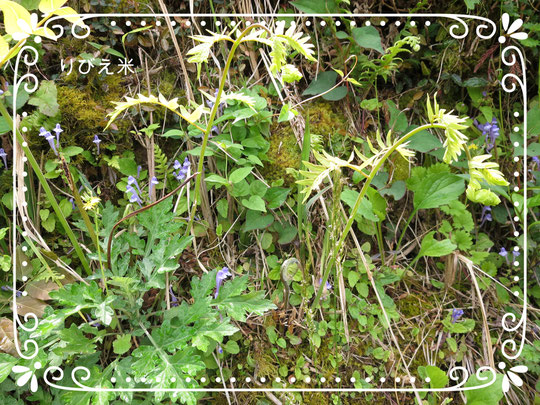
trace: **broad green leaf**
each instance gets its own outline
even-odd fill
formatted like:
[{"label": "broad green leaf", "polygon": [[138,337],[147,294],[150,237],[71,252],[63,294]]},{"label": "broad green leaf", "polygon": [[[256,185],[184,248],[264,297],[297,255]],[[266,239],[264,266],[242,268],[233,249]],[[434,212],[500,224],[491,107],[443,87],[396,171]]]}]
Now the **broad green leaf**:
[{"label": "broad green leaf", "polygon": [[323,93],[327,91],[335,85],[338,74],[334,71],[323,72],[319,73],[316,79],[310,83],[310,85],[304,90],[303,95],[318,95]]},{"label": "broad green leaf", "polygon": [[422,241],[420,250],[417,257],[429,256],[427,257],[439,257],[447,255],[451,253],[455,250],[457,246],[450,241],[449,239],[445,239],[441,241],[434,239],[435,230],[425,236]]},{"label": "broad green leaf", "polygon": [[424,209],[436,208],[448,203],[458,198],[465,191],[465,184],[463,179],[456,175],[448,173],[442,174],[436,173],[425,177],[415,190],[414,201],[415,210]]},{"label": "broad green leaf", "polygon": [[443,388],[447,386],[449,382],[449,379],[445,372],[438,367],[429,365],[425,367],[426,374],[430,379],[429,383],[431,388]]},{"label": "broad green leaf", "polygon": [[242,205],[243,205],[251,210],[257,211],[266,212],[266,208],[264,200],[259,196],[255,195],[251,195],[253,196],[250,196],[249,200],[245,199],[242,199]]},{"label": "broad green leaf", "polygon": [[246,217],[245,223],[243,229],[244,232],[246,232],[258,229],[262,229],[266,228],[271,225],[274,221],[274,215],[261,215],[259,211],[248,210]]},{"label": "broad green leaf", "polygon": [[[503,375],[497,373],[495,382],[483,388],[464,391],[465,396],[467,400],[467,405],[498,405],[504,396],[502,388]],[[471,375],[465,384],[465,387],[474,387],[483,385],[492,380],[492,372],[486,371],[479,374],[485,380],[479,380],[475,373]]]},{"label": "broad green leaf", "polygon": [[18,363],[18,359],[10,355],[4,353],[0,353],[0,383],[4,381],[11,372],[12,368],[12,367]]},{"label": "broad green leaf", "polygon": [[237,342],[230,340],[223,346],[223,348],[224,350],[229,353],[233,354],[237,354],[240,352],[240,348]]},{"label": "broad green leaf", "polygon": [[229,182],[233,184],[234,184],[238,183],[244,179],[250,174],[253,169],[253,167],[242,167],[244,168],[239,168],[235,170],[230,174],[229,178]]},{"label": "broad green leaf", "polygon": [[292,5],[302,12],[304,13],[311,14],[317,13],[320,14],[337,12],[339,9],[337,4],[335,0],[298,0],[290,3]]},{"label": "broad green leaf", "polygon": [[57,102],[57,89],[55,83],[52,81],[43,81],[40,86],[38,90],[29,98],[28,104],[35,106],[37,106],[39,111],[44,114],[50,117],[53,117],[57,115],[59,111],[59,106]]},{"label": "broad green leaf", "polygon": [[381,43],[381,38],[379,32],[375,27],[371,26],[365,26],[363,27],[357,27],[352,30],[352,34],[355,41],[358,45],[364,48],[373,49],[381,53],[384,53]]},{"label": "broad green leaf", "polygon": [[346,86],[339,86],[327,93],[322,96],[323,99],[330,101],[338,101],[342,99],[348,94],[348,90]]},{"label": "broad green leaf", "polygon": [[[374,212],[372,203],[368,199],[365,195],[360,204],[356,217],[357,221],[361,217],[371,221],[378,222],[379,218]],[[344,189],[341,195],[341,200],[347,204],[351,209],[353,208],[359,195],[359,192],[349,189]]]}]

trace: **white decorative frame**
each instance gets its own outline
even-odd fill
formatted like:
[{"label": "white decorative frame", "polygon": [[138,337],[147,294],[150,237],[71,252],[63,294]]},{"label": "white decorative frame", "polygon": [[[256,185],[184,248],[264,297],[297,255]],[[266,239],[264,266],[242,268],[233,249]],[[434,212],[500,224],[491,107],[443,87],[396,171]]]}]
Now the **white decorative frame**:
[{"label": "white decorative frame", "polygon": [[[89,380],[91,373],[87,367],[75,367],[70,375],[77,387],[69,387],[55,383],[64,378],[63,368],[51,366],[45,370],[43,378],[49,386],[62,390],[102,392],[242,392],[250,391],[265,392],[448,392],[475,390],[489,386],[496,381],[496,370],[489,366],[481,367],[476,371],[476,377],[485,384],[473,387],[464,387],[470,374],[465,367],[457,366],[448,371],[449,378],[458,383],[451,387],[440,389],[416,388],[412,379],[410,388],[347,388],[343,387],[311,388],[226,388],[196,388],[174,389],[88,387],[78,380],[77,374],[80,370],[85,374],[79,377],[81,381]],[[317,18],[350,19],[380,17],[399,19],[410,18],[448,18],[455,22],[449,29],[450,35],[456,39],[464,39],[469,33],[469,27],[465,20],[476,20],[482,22],[476,28],[475,32],[478,38],[485,40],[494,38],[497,32],[497,23],[487,18],[473,15],[449,14],[265,14],[97,14],[81,14],[83,20],[99,17],[163,18],[167,16],[190,19],[219,17],[240,18],[250,17],[255,18]],[[518,345],[512,337],[502,342],[501,353],[508,361],[516,360],[520,356],[524,346],[527,318],[527,200],[524,197],[522,206],[524,239],[523,256],[523,306],[519,320],[510,312],[504,315],[501,322],[504,331],[512,333],[521,328],[521,340]],[[506,73],[501,80],[502,89],[509,94],[517,89],[516,81],[522,93],[523,103],[523,174],[524,196],[527,196],[527,99],[525,58],[520,48],[514,45],[506,45],[502,51],[502,61],[508,68],[519,62],[522,74],[522,78],[513,73]],[[39,321],[35,313],[27,313],[24,317],[24,321],[34,320],[31,327],[24,325],[17,312],[16,260],[17,244],[17,228],[13,225],[13,320],[15,347],[20,357],[29,360],[35,358],[39,351],[37,341],[30,339],[23,342],[24,352],[18,339],[17,328],[30,332],[37,329]],[[39,80],[33,73],[27,73],[18,78],[18,71],[21,61],[28,68],[38,63],[38,53],[32,46],[24,46],[17,55],[13,83],[13,101],[17,99],[18,88],[24,83],[26,92],[31,93],[38,89]],[[21,171],[25,177],[24,166],[27,157],[22,157],[22,167],[17,166],[17,155],[22,153],[14,135],[13,144],[13,224],[17,224],[18,215],[16,201],[17,192],[26,192],[24,184],[17,176]],[[527,33],[518,32],[524,22],[520,18],[511,24],[507,13],[501,18],[502,28],[497,40],[503,45],[510,39],[522,40],[527,38]],[[34,362],[34,370],[24,366],[14,366],[13,371],[22,375],[17,378],[17,385],[22,386],[29,382],[31,391],[37,391],[37,377],[33,372],[43,366],[38,362]],[[524,382],[515,373],[527,373],[527,367],[523,365],[516,365],[506,372],[503,379],[503,391],[508,392],[511,382],[518,387]],[[66,16],[49,18],[45,25],[59,30],[58,38],[64,34],[63,25],[50,24]],[[84,24],[84,33],[78,34],[76,26],[72,26],[71,32],[74,37],[84,40],[90,33],[90,27]],[[13,107],[13,135],[17,130],[17,115]],[[497,365],[501,371],[507,367],[503,361]],[[21,212],[21,219],[24,227],[26,219]],[[326,379],[318,379],[317,383],[325,384]],[[490,372],[490,376],[481,375],[486,371]],[[519,217],[515,216],[514,223],[519,222]],[[410,21],[409,25],[414,26],[416,21]],[[341,379],[336,377],[335,382],[340,383]],[[513,266],[519,266],[519,262],[515,261]],[[465,32],[460,34],[456,32],[461,29]],[[27,236],[26,231],[22,233],[23,238]],[[508,345],[513,353],[507,352]],[[519,128],[514,126],[514,131],[518,132]],[[516,179],[521,173],[515,172]],[[517,111],[513,116],[520,117]],[[520,280],[517,275],[513,281]],[[515,236],[520,236],[516,229]],[[32,350],[32,354],[24,354]],[[276,378],[277,382],[285,383]],[[354,383],[354,377],[349,382]],[[367,377],[366,382],[372,381]],[[55,371],[58,375],[52,376]],[[396,383],[401,382],[396,378]]]}]

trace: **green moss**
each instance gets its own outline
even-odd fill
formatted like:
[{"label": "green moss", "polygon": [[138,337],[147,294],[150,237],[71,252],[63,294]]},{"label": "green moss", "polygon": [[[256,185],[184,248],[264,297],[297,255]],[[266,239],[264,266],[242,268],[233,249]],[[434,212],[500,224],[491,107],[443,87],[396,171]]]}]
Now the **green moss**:
[{"label": "green moss", "polygon": [[97,128],[102,128],[105,124],[105,109],[94,100],[90,93],[76,88],[64,86],[58,86],[58,103],[60,107],[60,111],[62,116],[62,124],[68,132],[73,134],[83,132],[95,132]]},{"label": "green moss", "polygon": [[347,153],[350,149],[350,144],[347,120],[341,111],[337,109],[336,104],[323,101],[317,101],[308,107],[307,112],[309,116],[310,133],[321,135],[324,141],[324,146],[335,154]]},{"label": "green moss", "polygon": [[269,140],[270,146],[267,154],[269,161],[265,163],[262,173],[266,180],[271,182],[280,179],[284,179],[284,185],[289,186],[294,183],[294,178],[286,172],[287,168],[299,169],[301,161],[301,152],[294,134],[291,127],[287,124],[281,125],[273,125],[270,131],[271,135]]}]

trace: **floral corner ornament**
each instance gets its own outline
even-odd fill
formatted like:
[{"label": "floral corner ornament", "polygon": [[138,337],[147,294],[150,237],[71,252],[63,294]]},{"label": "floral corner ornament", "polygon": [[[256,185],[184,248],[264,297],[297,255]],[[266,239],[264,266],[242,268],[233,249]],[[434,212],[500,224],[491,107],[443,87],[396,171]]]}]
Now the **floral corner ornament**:
[{"label": "floral corner ornament", "polygon": [[[523,384],[522,378],[518,375],[516,373],[522,374],[528,372],[528,367],[524,365],[520,365],[512,367],[504,374],[502,382],[502,389],[505,394],[510,390],[511,383],[520,388]],[[503,362],[499,362],[498,367],[502,370],[506,369],[506,364]]]},{"label": "floral corner ornament", "polygon": [[506,42],[508,37],[513,39],[524,40],[528,38],[528,34],[524,32],[517,32],[523,26],[523,20],[519,18],[510,25],[510,17],[508,13],[504,13],[502,16],[502,27],[506,34],[499,36],[498,41],[502,44]]},{"label": "floral corner ornament", "polygon": [[38,383],[35,371],[41,368],[42,366],[40,362],[35,362],[33,370],[26,366],[17,365],[12,368],[13,373],[22,374],[17,379],[16,384],[20,387],[24,386],[30,380],[30,389],[32,392],[36,392],[38,388]]}]

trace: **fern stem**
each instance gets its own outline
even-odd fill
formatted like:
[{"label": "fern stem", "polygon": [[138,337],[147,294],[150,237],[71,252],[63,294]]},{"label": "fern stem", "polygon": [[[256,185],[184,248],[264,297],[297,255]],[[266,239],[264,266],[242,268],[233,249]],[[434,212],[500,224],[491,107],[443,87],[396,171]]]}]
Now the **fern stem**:
[{"label": "fern stem", "polygon": [[353,224],[357,213],[360,207],[362,201],[373,179],[386,160],[399,146],[418,133],[424,130],[436,128],[445,129],[445,125],[429,123],[418,127],[414,129],[395,142],[381,158],[380,158],[372,169],[362,188],[352,209],[347,222],[339,240],[335,245],[329,262],[326,268],[321,282],[313,303],[313,310],[318,309],[323,289],[328,279],[330,272],[335,266],[338,255]]},{"label": "fern stem", "polygon": [[188,225],[186,229],[186,234],[192,231],[191,230],[200,197],[200,191],[204,167],[204,157],[212,127],[218,110],[221,98],[228,74],[235,53],[243,38],[254,28],[260,28],[265,30],[271,35],[270,31],[264,26],[260,24],[252,24],[242,32],[232,45],[223,72],[217,93],[204,134],[200,152],[195,186],[194,195],[193,207],[190,214]]}]

